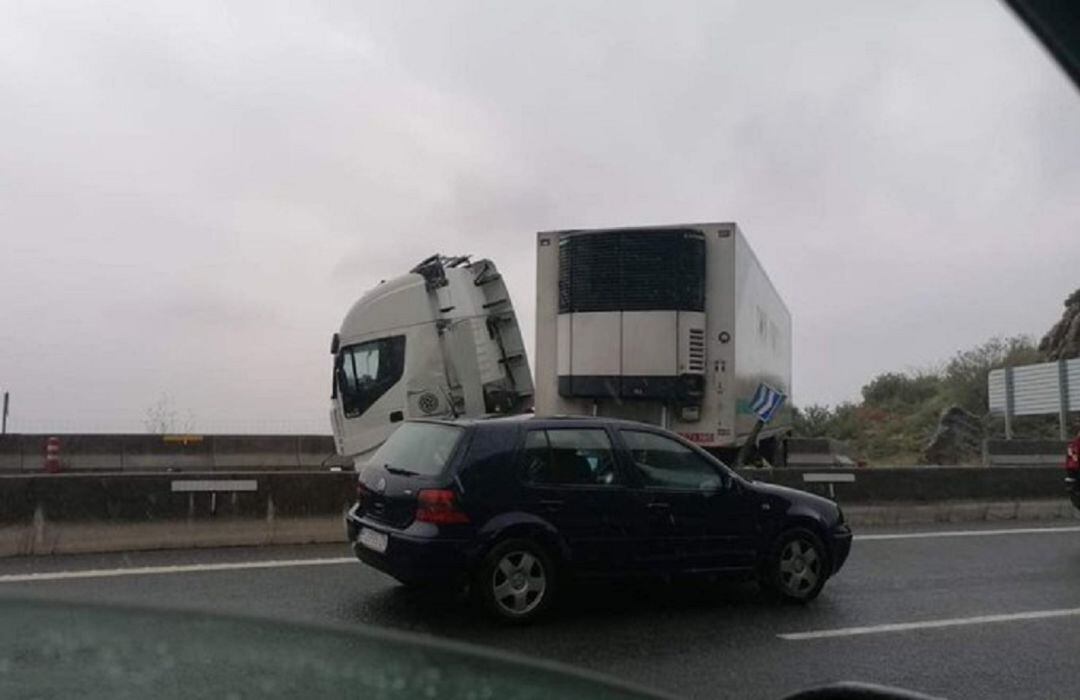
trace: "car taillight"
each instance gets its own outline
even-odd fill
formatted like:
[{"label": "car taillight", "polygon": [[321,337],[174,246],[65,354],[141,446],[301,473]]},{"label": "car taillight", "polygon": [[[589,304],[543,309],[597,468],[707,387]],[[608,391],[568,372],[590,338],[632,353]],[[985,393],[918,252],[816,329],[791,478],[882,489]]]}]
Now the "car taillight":
[{"label": "car taillight", "polygon": [[425,489],[418,492],[418,504],[415,517],[417,521],[439,524],[461,524],[469,522],[469,518],[460,508],[454,491],[447,489]]}]

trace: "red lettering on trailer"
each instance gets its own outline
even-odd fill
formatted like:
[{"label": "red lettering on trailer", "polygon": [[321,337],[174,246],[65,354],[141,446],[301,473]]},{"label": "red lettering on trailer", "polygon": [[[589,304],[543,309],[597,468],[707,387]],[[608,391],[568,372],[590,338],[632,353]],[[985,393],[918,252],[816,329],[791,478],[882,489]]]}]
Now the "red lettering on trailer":
[{"label": "red lettering on trailer", "polygon": [[691,432],[689,433],[679,433],[680,436],[694,443],[710,443],[715,442],[715,433],[705,433]]}]

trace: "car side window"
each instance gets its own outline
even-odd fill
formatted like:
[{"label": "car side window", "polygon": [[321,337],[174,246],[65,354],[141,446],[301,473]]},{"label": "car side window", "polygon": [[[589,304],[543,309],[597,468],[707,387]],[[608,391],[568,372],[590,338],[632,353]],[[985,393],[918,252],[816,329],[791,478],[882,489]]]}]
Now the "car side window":
[{"label": "car side window", "polygon": [[619,482],[612,445],[606,432],[601,429],[552,429],[528,431],[525,439],[523,473],[525,481],[535,484],[550,485],[611,485]]},{"label": "car side window", "polygon": [[528,431],[525,438],[522,471],[524,481],[532,483],[544,483],[550,474],[551,468],[551,459],[550,448],[546,432],[542,430]]},{"label": "car side window", "polygon": [[645,485],[654,487],[684,489],[709,489],[719,487],[722,482],[720,473],[715,466],[691,449],[673,439],[653,433],[621,429],[620,435]]}]

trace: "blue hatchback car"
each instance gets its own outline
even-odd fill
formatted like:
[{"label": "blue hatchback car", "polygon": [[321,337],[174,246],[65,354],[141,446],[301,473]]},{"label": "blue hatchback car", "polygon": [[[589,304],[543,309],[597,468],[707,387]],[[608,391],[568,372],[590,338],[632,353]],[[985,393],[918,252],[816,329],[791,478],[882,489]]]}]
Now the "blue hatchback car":
[{"label": "blue hatchback car", "polygon": [[683,575],[688,574],[753,576],[783,599],[800,602],[812,600],[847,558],[853,537],[836,502],[800,491],[746,480],[699,448],[656,426],[609,419],[522,416],[496,419],[406,422],[379,448],[358,475],[357,501],[346,517],[347,535],[357,558],[408,585],[466,583],[487,609],[502,620],[520,622],[536,618],[550,605],[560,584],[571,579]]}]

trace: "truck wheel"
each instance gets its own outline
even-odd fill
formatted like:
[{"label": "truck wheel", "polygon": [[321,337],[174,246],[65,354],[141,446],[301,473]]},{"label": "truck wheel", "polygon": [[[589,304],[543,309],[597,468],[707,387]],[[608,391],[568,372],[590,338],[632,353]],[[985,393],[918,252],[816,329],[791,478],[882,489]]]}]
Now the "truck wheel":
[{"label": "truck wheel", "polygon": [[828,554],[821,540],[815,533],[803,528],[793,528],[782,533],[774,545],[766,561],[761,582],[766,589],[774,593],[784,602],[807,603],[819,595],[828,577]]},{"label": "truck wheel", "polygon": [[512,624],[523,624],[535,620],[547,610],[555,594],[556,572],[552,560],[543,547],[528,539],[508,539],[497,544],[484,559],[477,572],[474,582],[474,589],[484,607],[498,620]]}]

